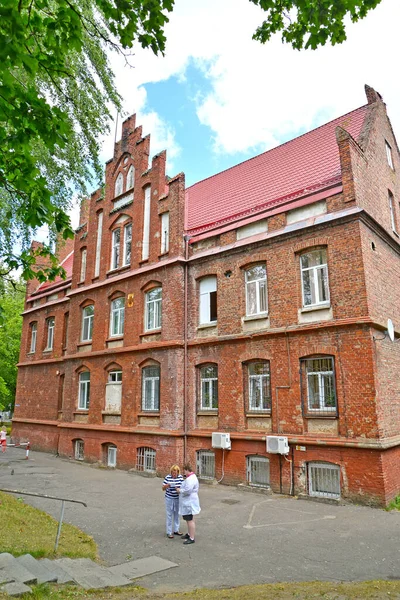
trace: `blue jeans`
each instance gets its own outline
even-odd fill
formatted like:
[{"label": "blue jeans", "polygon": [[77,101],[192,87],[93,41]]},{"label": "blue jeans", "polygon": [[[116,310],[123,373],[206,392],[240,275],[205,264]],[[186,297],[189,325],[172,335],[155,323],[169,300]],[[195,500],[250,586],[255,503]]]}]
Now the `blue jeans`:
[{"label": "blue jeans", "polygon": [[[166,496],[165,498],[166,514],[166,531],[167,535],[171,535],[175,532],[179,531],[180,518],[179,513],[179,498],[170,498]],[[173,524],[173,529],[171,528]]]}]

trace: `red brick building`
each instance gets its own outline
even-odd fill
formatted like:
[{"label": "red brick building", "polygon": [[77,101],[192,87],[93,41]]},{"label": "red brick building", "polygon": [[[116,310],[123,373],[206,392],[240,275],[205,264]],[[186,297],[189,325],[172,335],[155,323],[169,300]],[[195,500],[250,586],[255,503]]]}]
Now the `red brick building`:
[{"label": "red brick building", "polygon": [[388,318],[400,326],[400,163],[398,147],[381,96],[366,85],[367,104],[304,135],[185,189],[184,175],[166,177],[164,151],[149,161],[149,140],[131,117],[123,123],[122,135],[106,168],[105,189],[94,193],[81,210],[81,221],[73,243],[59,250],[68,279],[44,284],[28,283],[13,434],[29,440],[33,448],[120,468],[165,473],[173,462],[192,461],[200,476],[232,484],[270,486],[273,491],[385,504],[400,492],[400,344],[386,333]]}]

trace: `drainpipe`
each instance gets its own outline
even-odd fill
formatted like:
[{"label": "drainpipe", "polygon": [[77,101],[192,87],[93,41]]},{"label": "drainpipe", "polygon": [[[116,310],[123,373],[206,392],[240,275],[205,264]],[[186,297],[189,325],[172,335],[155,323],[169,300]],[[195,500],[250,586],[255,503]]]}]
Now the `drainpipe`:
[{"label": "drainpipe", "polygon": [[186,235],[184,236],[185,248],[184,279],[184,354],[183,377],[183,386],[184,390],[183,401],[183,413],[184,435],[184,463],[187,463],[187,401],[188,399],[187,382],[188,354],[188,269],[189,245],[190,236]]},{"label": "drainpipe", "polygon": [[288,385],[282,386],[276,386],[276,411],[277,431],[278,435],[280,432],[279,409],[279,398],[278,389],[290,389],[292,384],[291,379],[292,379],[291,374],[291,365],[290,354],[289,339],[289,335],[287,331],[285,331],[286,343],[287,354],[288,362],[288,376],[289,380]]}]

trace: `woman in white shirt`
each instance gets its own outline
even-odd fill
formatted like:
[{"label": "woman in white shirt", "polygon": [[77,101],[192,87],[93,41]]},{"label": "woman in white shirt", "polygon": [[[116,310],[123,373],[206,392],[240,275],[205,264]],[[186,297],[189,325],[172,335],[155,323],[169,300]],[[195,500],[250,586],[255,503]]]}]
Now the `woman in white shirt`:
[{"label": "woman in white shirt", "polygon": [[182,542],[186,545],[195,543],[195,526],[194,515],[199,514],[201,509],[200,507],[198,494],[199,486],[199,482],[197,477],[188,463],[183,468],[184,474],[186,478],[178,491],[179,495],[179,511],[183,518],[187,523],[188,533],[181,537],[186,541]]}]

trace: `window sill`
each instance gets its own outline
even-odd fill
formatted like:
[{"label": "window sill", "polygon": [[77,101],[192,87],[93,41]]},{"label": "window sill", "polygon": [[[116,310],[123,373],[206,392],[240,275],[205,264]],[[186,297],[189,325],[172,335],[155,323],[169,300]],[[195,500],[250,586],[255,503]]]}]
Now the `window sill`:
[{"label": "window sill", "polygon": [[316,311],[321,310],[326,310],[331,308],[331,304],[329,303],[323,303],[325,304],[321,304],[304,307],[301,308],[301,312],[303,313]]},{"label": "window sill", "polygon": [[160,259],[168,256],[169,254],[169,250],[167,251],[162,253],[158,255],[159,260]]},{"label": "window sill", "polygon": [[155,416],[160,416],[160,412],[159,410],[155,410],[153,411],[149,410],[147,411],[143,411],[137,414],[138,417]]},{"label": "window sill", "polygon": [[53,351],[53,348],[45,348],[43,351],[43,353],[49,353]]},{"label": "window sill", "polygon": [[114,269],[111,269],[105,273],[107,277],[114,276],[114,275],[122,273],[130,269],[131,265],[129,263],[128,265],[124,265],[120,267],[118,267]]},{"label": "window sill", "polygon": [[77,347],[83,347],[92,345],[92,340],[84,340],[86,341],[82,341],[77,344]]},{"label": "window sill", "polygon": [[204,410],[200,410],[197,412],[197,416],[218,416],[218,410],[214,409],[210,410],[202,409]]},{"label": "window sill", "polygon": [[261,411],[261,410],[257,412],[255,411],[250,411],[245,413],[246,418],[259,417],[267,418],[271,418],[271,411]]},{"label": "window sill", "polygon": [[106,339],[106,343],[116,341],[120,341],[124,339],[124,335],[118,335],[114,336],[111,336]]},{"label": "window sill", "polygon": [[140,338],[149,336],[161,333],[162,329],[161,327],[159,328],[150,330],[138,335]]},{"label": "window sill", "polygon": [[110,411],[105,410],[101,411],[102,416],[103,415],[116,416],[121,416],[121,411]]},{"label": "window sill", "polygon": [[243,317],[243,321],[245,322],[259,320],[263,320],[268,318],[269,314],[268,312],[264,312],[266,313],[261,313],[254,315],[247,315]]},{"label": "window sill", "polygon": [[336,412],[332,412],[332,414],[322,413],[315,412],[317,413],[310,414],[308,413],[303,415],[304,418],[309,419],[317,418],[318,419],[323,419],[334,420],[338,419],[338,415]]},{"label": "window sill", "polygon": [[197,330],[199,330],[211,328],[217,328],[217,321],[216,321],[214,322],[213,322],[201,324],[198,325]]},{"label": "window sill", "polygon": [[80,415],[84,414],[88,415],[89,413],[89,409],[76,409],[78,410],[74,411],[73,412],[74,415],[78,414]]},{"label": "window sill", "polygon": [[147,259],[144,259],[140,261],[139,260],[139,265],[141,266],[147,264],[149,262],[149,258],[145,258]]}]

